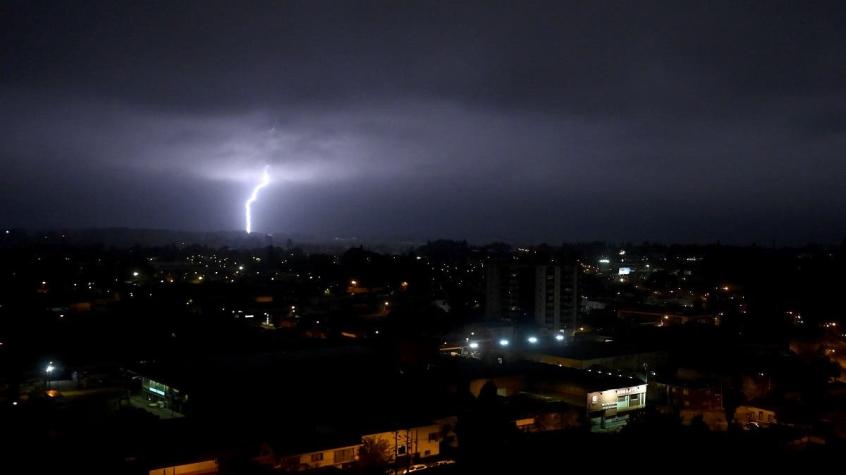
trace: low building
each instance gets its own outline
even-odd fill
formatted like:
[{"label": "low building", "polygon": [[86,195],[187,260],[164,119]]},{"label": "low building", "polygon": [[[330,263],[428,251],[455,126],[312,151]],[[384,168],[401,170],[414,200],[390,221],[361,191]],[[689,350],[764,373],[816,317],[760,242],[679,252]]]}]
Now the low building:
[{"label": "low building", "polygon": [[[585,370],[528,361],[488,365],[476,360],[456,359],[464,380],[460,381],[461,387],[469,389],[474,396],[478,396],[473,388],[480,388],[489,381],[497,386],[497,394],[502,397],[527,396],[551,403],[564,403],[580,410],[585,416],[592,431],[602,432],[618,430],[627,424],[629,413],[646,408],[646,384],[632,376],[619,376],[609,371],[602,371],[589,368]],[[498,384],[506,384],[501,392]],[[514,420],[528,419],[522,416]]]},{"label": "low building", "polygon": [[416,462],[422,459],[439,456],[442,442],[448,442],[449,432],[456,426],[456,417],[449,417],[427,423],[419,424],[412,424],[407,427],[390,429],[386,431],[370,433],[363,436],[361,440],[377,440],[387,444],[389,457],[389,463],[401,465],[410,459],[412,463]]},{"label": "low building", "polygon": [[670,379],[661,378],[656,380],[650,380],[649,394],[655,404],[664,408],[667,412],[677,414],[681,419],[682,424],[689,425],[696,419],[700,417],[711,431],[724,431],[728,429],[728,424],[723,406],[722,388],[718,382],[706,380],[683,380],[674,378]]},{"label": "low building", "polygon": [[213,475],[219,473],[219,466],[217,460],[206,460],[201,461],[156,468],[149,470],[149,475]]},{"label": "low building", "polygon": [[717,314],[703,313],[696,313],[672,310],[665,308],[643,307],[620,309],[617,312],[617,317],[622,320],[628,321],[637,325],[643,325],[663,327],[675,325],[698,324],[718,326],[721,324],[721,316]]},{"label": "low building", "polygon": [[775,408],[769,405],[748,403],[737,407],[735,411],[734,418],[735,423],[742,425],[753,423],[762,427],[766,427],[777,423],[777,412]]},{"label": "low building", "polygon": [[576,369],[600,369],[609,370],[615,373],[641,374],[645,371],[652,371],[664,367],[668,360],[668,354],[663,351],[646,351],[613,343],[591,342],[584,342],[565,345],[547,347],[534,352],[527,352],[522,355],[526,360],[558,366]]},{"label": "low building", "polygon": [[312,436],[297,437],[291,440],[266,442],[261,445],[259,455],[253,460],[264,465],[271,466],[275,469],[286,471],[300,471],[322,469],[333,467],[339,469],[350,468],[358,459],[359,451],[362,445],[360,437],[339,437],[323,435],[318,437]]}]

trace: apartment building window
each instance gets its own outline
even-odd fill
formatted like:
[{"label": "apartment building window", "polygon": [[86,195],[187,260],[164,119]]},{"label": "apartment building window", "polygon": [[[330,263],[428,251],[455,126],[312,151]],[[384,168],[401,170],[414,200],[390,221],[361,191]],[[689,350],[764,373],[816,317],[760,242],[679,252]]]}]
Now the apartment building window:
[{"label": "apartment building window", "polygon": [[356,448],[348,448],[334,451],[334,463],[338,464],[343,463],[354,461],[356,453]]}]

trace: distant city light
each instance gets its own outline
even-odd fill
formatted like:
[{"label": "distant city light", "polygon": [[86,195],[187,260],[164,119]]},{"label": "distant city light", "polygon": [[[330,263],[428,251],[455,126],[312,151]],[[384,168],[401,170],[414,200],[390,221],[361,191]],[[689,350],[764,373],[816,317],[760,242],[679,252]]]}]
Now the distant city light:
[{"label": "distant city light", "polygon": [[527,338],[527,341],[532,344],[534,344],[538,343],[538,338],[534,336],[531,336]]},{"label": "distant city light", "polygon": [[479,343],[477,342],[472,342],[468,344],[471,349],[475,349],[479,348]]},{"label": "distant city light", "polygon": [[609,264],[610,262],[610,260],[608,259],[599,259],[598,263],[599,262],[601,264]]},{"label": "distant city light", "polygon": [[139,272],[135,271],[133,273],[132,271],[132,275],[133,277],[137,277],[139,276]]},{"label": "distant city light", "polygon": [[507,339],[500,339],[499,341],[499,345],[502,346],[508,346],[509,344],[509,340]]},{"label": "distant city light", "polygon": [[555,335],[555,339],[558,341],[563,341],[565,339],[564,335],[559,333],[560,334]]},{"label": "distant city light", "polygon": [[45,369],[45,372],[49,374],[50,373],[51,373],[56,369],[52,362],[53,361],[49,362]]}]

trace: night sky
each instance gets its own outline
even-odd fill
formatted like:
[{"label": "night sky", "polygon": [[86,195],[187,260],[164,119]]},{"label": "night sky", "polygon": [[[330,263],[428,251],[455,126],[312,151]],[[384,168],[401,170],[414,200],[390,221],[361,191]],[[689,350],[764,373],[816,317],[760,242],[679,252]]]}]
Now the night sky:
[{"label": "night sky", "polygon": [[192,230],[242,230],[243,204],[267,163],[274,183],[262,191],[253,209],[255,231],[388,239],[465,238],[476,242],[499,239],[557,243],[593,239],[784,244],[838,240],[846,236],[846,2],[693,2],[526,2],[166,1],[44,2],[0,0],[0,225],[26,228],[119,226]]}]

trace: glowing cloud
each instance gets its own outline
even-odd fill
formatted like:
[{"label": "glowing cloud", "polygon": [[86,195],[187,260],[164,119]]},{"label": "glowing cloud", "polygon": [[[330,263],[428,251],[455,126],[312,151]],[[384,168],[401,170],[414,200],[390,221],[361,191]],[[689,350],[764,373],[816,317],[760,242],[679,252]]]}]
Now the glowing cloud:
[{"label": "glowing cloud", "polygon": [[252,232],[251,206],[257,199],[258,194],[261,189],[267,186],[270,182],[269,166],[265,166],[260,182],[254,187],[251,195],[245,204],[245,216],[246,222],[245,229],[248,234]]}]

